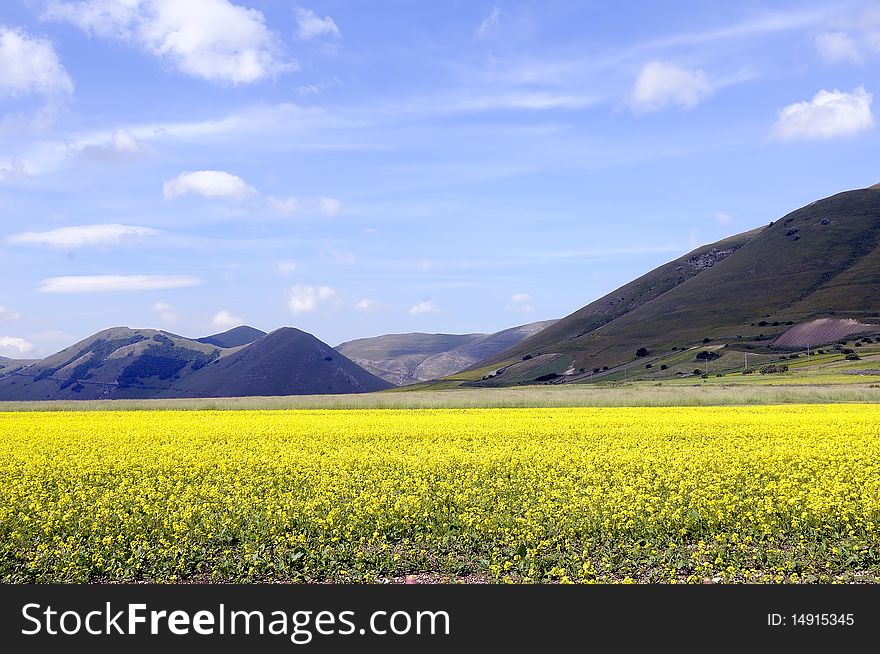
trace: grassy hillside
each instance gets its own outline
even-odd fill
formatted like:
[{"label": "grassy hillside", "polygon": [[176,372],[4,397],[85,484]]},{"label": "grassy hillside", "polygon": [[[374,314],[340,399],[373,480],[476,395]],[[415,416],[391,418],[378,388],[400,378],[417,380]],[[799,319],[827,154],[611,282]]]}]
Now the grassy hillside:
[{"label": "grassy hillside", "polygon": [[224,352],[216,347],[157,330],[118,327],[102,331],[32,365],[0,379],[0,399],[11,400],[72,399],[95,399],[115,397],[149,397],[191,374],[212,361],[223,356]]},{"label": "grassy hillside", "polygon": [[[576,373],[566,381],[586,381],[592,376],[606,376],[632,369],[702,343],[760,349],[790,325],[820,317],[849,317],[871,324],[880,323],[880,190],[865,189],[837,194],[793,212],[765,227],[701,248],[659,268],[575,312],[544,331],[480,364],[480,370],[506,369],[501,375],[474,383],[504,383],[504,374],[514,381],[523,358],[552,353],[569,355]],[[647,357],[635,356],[640,347],[648,351]]]}]

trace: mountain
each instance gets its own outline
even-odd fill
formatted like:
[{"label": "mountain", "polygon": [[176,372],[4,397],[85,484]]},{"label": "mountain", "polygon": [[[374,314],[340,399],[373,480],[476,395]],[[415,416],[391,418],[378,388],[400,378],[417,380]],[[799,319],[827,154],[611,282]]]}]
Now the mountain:
[{"label": "mountain", "polygon": [[0,380],[0,400],[62,399],[97,399],[120,397],[151,397],[221,356],[223,352],[218,348],[166,332],[150,329],[132,329],[125,327],[117,327],[102,331],[59,352],[5,377]]},{"label": "mountain", "polygon": [[435,379],[459,372],[510,347],[554,323],[550,320],[523,325],[490,334],[477,333],[460,335],[452,334],[427,334],[423,333],[393,334],[354,340],[338,345],[336,350],[350,358],[363,368],[382,378],[395,384],[402,385]]},{"label": "mountain", "polygon": [[238,347],[249,344],[265,336],[267,332],[248,326],[239,326],[223,332],[197,339],[198,342],[217,346],[223,348],[229,348]]},{"label": "mountain", "polygon": [[157,330],[119,327],[102,331],[41,361],[31,362],[6,375],[0,369],[0,400],[91,399],[273,395],[316,393],[348,393],[389,388],[390,384],[367,373],[314,337],[295,329],[281,329],[264,336],[246,346],[225,348]]},{"label": "mountain", "polygon": [[13,373],[23,368],[25,368],[36,363],[36,360],[21,360],[0,356],[0,378]]},{"label": "mountain", "polygon": [[355,393],[391,389],[392,384],[373,375],[310,334],[293,328],[281,328],[226,356],[220,358],[163,392],[159,393],[159,397],[230,397],[235,396]]},{"label": "mountain", "polygon": [[840,193],[807,205],[766,226],[697,249],[646,274],[569,315],[548,328],[479,364],[479,369],[487,373],[476,385],[503,385],[561,378],[571,381],[587,378],[597,367],[600,374],[622,367],[639,367],[659,356],[704,343],[763,349],[790,326],[822,318],[850,319],[875,328],[880,319],[880,186]]}]

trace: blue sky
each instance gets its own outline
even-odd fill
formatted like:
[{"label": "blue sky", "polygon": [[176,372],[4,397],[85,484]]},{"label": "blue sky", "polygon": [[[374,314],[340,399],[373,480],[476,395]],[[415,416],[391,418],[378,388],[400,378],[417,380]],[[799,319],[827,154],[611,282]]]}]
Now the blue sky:
[{"label": "blue sky", "polygon": [[694,246],[764,224],[819,197],[880,182],[874,95],[880,91],[880,7],[866,2],[491,2],[186,0],[10,0],[0,13],[0,356],[43,356],[110,325],[154,327],[196,337],[244,322],[268,330],[291,324],[332,343],[389,332],[477,332],[564,315]]}]

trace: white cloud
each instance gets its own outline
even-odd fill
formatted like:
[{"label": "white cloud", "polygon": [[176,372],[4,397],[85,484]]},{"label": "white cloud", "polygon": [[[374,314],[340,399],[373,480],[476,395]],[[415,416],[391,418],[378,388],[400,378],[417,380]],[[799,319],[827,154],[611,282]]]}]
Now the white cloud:
[{"label": "white cloud", "polygon": [[5,336],[0,338],[0,356],[4,356],[14,358],[20,357],[32,351],[34,347],[31,343],[22,338]]},{"label": "white cloud", "polygon": [[296,62],[285,60],[278,35],[267,28],[263,12],[234,4],[227,0],[86,0],[71,1],[52,0],[43,15],[44,19],[68,22],[93,35],[120,40],[137,46],[188,75],[206,80],[245,84],[296,69]]},{"label": "white cloud", "polygon": [[83,247],[116,245],[141,239],[145,237],[157,235],[158,231],[151,228],[114,224],[91,225],[64,227],[42,232],[27,232],[7,237],[7,243],[20,245],[37,245],[63,249],[73,249]]},{"label": "white cloud", "polygon": [[341,208],[341,203],[335,199],[327,197],[323,197],[318,199],[318,207],[320,212],[329,216],[334,216],[338,214]]},{"label": "white cloud", "polygon": [[633,107],[639,111],[658,111],[670,105],[676,105],[689,110],[713,94],[713,88],[706,74],[700,70],[689,70],[671,64],[658,61],[652,61],[645,65],[636,80],[630,98]]},{"label": "white cloud", "polygon": [[732,218],[729,214],[721,212],[714,213],[714,217],[718,224],[723,226],[728,224],[732,219]]},{"label": "white cloud", "polygon": [[276,263],[275,267],[277,272],[281,275],[285,276],[289,275],[297,270],[298,266],[297,262],[290,260],[284,260]]},{"label": "white cloud", "polygon": [[177,321],[177,315],[171,305],[165,302],[155,302],[152,308],[164,322],[172,324]]},{"label": "white cloud", "polygon": [[340,32],[335,22],[331,17],[327,16],[322,19],[317,16],[314,11],[302,8],[296,8],[297,34],[300,39],[306,40],[325,35],[340,37]]},{"label": "white cloud", "polygon": [[423,301],[409,308],[409,313],[412,315],[421,315],[437,313],[439,310],[433,302],[429,301]]},{"label": "white cloud", "polygon": [[288,304],[291,311],[295,315],[315,310],[320,302],[324,301],[331,298],[335,295],[335,291],[331,287],[323,286],[317,287],[305,285],[297,285],[290,288],[288,299]]},{"label": "white cloud", "polygon": [[474,35],[475,40],[486,38],[499,24],[501,12],[499,7],[495,4],[491,11],[483,20],[477,29]]},{"label": "white cloud", "polygon": [[773,129],[774,136],[783,140],[800,139],[824,139],[850,136],[873,127],[874,121],[871,108],[873,96],[862,87],[858,87],[851,93],[842,92],[836,89],[832,91],[821,90],[809,101],[798,102],[782,108]]},{"label": "white cloud", "polygon": [[839,32],[828,32],[817,35],[814,41],[819,55],[826,61],[830,63],[839,63],[843,62],[856,63],[861,63],[862,59],[858,45],[854,39],[847,33],[838,31]]},{"label": "white cloud", "polygon": [[514,294],[511,298],[513,302],[519,303],[528,302],[531,298],[531,296],[527,294],[520,293]]},{"label": "white cloud", "polygon": [[34,93],[39,93],[44,95],[71,94],[74,88],[73,82],[60,62],[52,44],[48,39],[29,35],[21,30],[0,26],[0,96],[18,96]]},{"label": "white cloud", "polygon": [[368,311],[377,308],[379,303],[375,300],[365,298],[357,302],[354,306],[354,308],[360,311]]},{"label": "white cloud", "polygon": [[224,308],[216,314],[212,319],[212,323],[214,327],[225,330],[244,324],[245,320],[241,317],[233,314]]},{"label": "white cloud", "polygon": [[269,196],[266,201],[269,208],[276,213],[284,215],[292,215],[300,209],[299,201],[295,197],[291,197],[280,199]]},{"label": "white cloud", "polygon": [[134,275],[88,275],[86,276],[65,276],[48,278],[42,281],[38,289],[40,292],[69,294],[74,293],[94,293],[124,291],[143,291],[179,288],[195,286],[203,283],[200,278],[192,276]]},{"label": "white cloud", "polygon": [[0,322],[11,322],[17,320],[21,317],[19,313],[11,310],[3,306],[0,306]]},{"label": "white cloud", "polygon": [[188,193],[195,193],[205,197],[239,201],[256,193],[255,189],[247,184],[239,177],[223,171],[211,170],[193,171],[185,171],[172,180],[166,181],[163,187],[163,195],[166,200],[174,199]]}]

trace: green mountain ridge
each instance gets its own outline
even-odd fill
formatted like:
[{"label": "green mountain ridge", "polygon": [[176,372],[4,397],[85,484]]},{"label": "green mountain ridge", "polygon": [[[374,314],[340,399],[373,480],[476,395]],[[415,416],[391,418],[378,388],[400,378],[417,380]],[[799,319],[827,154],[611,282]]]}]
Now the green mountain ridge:
[{"label": "green mountain ridge", "polygon": [[505,368],[503,373],[474,382],[476,386],[523,383],[517,370],[538,356],[549,365],[548,355],[556,355],[548,373],[573,381],[585,380],[597,368],[601,372],[641,361],[635,354],[640,347],[655,355],[701,344],[703,340],[766,347],[764,341],[783,332],[786,325],[823,317],[851,318],[873,324],[880,318],[880,188],[847,191],[807,205],[766,226],[697,249],[650,272],[578,310],[547,329],[472,367],[476,369]]}]

